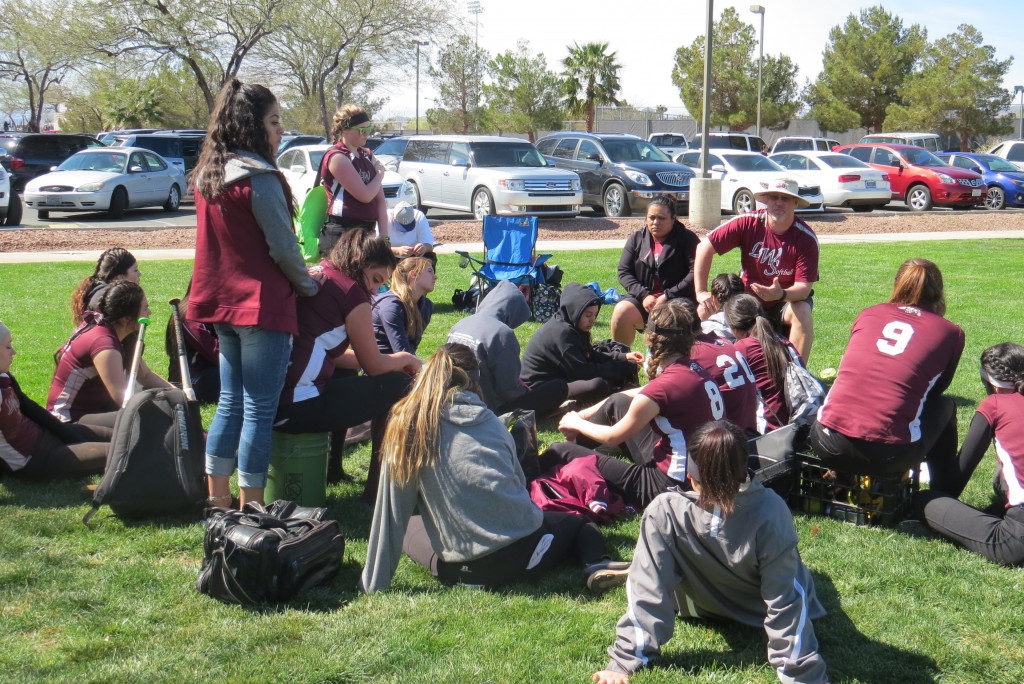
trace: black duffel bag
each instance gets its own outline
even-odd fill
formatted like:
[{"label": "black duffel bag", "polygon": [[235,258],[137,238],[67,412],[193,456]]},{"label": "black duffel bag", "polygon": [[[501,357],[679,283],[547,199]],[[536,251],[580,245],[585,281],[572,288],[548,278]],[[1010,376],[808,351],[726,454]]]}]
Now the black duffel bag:
[{"label": "black duffel bag", "polygon": [[337,521],[324,519],[327,509],[298,507],[292,502],[277,501],[267,506],[251,503],[240,510],[217,508],[208,509],[204,542],[204,559],[196,584],[198,591],[224,602],[249,606],[288,600],[303,590],[321,584],[335,575],[343,563],[344,542]]}]

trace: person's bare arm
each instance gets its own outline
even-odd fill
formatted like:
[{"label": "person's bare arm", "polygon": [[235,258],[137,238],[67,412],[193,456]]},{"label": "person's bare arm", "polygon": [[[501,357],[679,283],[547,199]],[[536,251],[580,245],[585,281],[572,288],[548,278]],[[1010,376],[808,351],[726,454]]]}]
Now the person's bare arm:
[{"label": "person's bare arm", "polygon": [[[337,153],[331,156],[328,167],[334,178],[358,201],[367,204],[380,194],[382,195],[383,167],[377,163],[379,167],[378,172],[369,183],[365,183],[353,165],[351,160],[344,154]],[[386,234],[387,226],[385,222],[383,234]]]},{"label": "person's bare arm", "polygon": [[694,284],[697,303],[701,304],[712,296],[708,289],[708,282],[710,269],[715,251],[709,240],[706,237],[702,239],[697,248],[694,263]]}]

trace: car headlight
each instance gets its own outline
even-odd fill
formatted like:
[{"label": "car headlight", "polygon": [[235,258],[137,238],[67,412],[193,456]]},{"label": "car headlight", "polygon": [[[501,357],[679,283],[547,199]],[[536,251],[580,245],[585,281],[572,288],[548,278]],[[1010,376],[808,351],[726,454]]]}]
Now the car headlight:
[{"label": "car headlight", "polygon": [[95,182],[93,183],[88,183],[80,186],[76,188],[76,192],[96,192],[103,189],[105,183],[101,182]]},{"label": "car headlight", "polygon": [[626,169],[625,174],[630,180],[639,185],[644,186],[653,186],[651,179],[645,174],[636,170]]},{"label": "car headlight", "polygon": [[942,173],[937,173],[937,176],[939,179],[942,184],[954,185],[958,183],[950,176],[946,174]]},{"label": "car headlight", "polygon": [[524,191],[525,187],[525,183],[523,180],[511,179],[503,179],[499,181],[499,186],[506,191],[514,191],[512,192]]},{"label": "car headlight", "polygon": [[1011,182],[1019,187],[1024,187],[1024,180],[1012,180]]},{"label": "car headlight", "polygon": [[581,184],[580,180],[577,178],[571,181],[571,189],[574,191],[580,191],[581,189]]}]

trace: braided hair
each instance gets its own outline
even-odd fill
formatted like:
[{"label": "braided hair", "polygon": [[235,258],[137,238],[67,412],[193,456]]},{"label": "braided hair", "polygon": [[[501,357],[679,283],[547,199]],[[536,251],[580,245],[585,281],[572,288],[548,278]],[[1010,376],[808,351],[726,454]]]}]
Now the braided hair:
[{"label": "braided hair", "polygon": [[991,394],[996,383],[1001,387],[1012,388],[1015,393],[1024,394],[1024,346],[1009,342],[1005,342],[988,348],[981,354],[981,369],[982,379],[987,391]]},{"label": "braided hair", "polygon": [[647,376],[652,379],[657,376],[659,369],[674,357],[688,357],[695,339],[693,327],[693,316],[680,300],[666,300],[656,306],[651,312],[645,332],[645,341],[649,350],[646,368]]},{"label": "braided hair", "polygon": [[121,247],[116,247],[104,251],[98,259],[93,274],[81,281],[72,296],[72,305],[73,320],[76,325],[82,322],[83,315],[87,308],[89,300],[98,287],[102,287],[123,276],[137,263],[136,259],[128,250]]}]

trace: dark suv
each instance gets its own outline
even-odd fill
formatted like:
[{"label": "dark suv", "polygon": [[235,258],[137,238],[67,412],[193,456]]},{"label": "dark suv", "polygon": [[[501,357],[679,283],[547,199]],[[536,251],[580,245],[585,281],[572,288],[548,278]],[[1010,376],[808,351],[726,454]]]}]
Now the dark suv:
[{"label": "dark suv", "polygon": [[11,184],[14,191],[21,193],[29,180],[51,171],[51,167],[57,166],[77,152],[87,148],[105,146],[100,142],[91,136],[72,134],[45,133],[16,136],[0,136],[0,164],[12,174]]},{"label": "dark suv", "polygon": [[628,216],[632,211],[644,211],[652,198],[664,194],[688,205],[690,181],[696,174],[687,167],[673,162],[656,146],[635,136],[620,134],[591,134],[579,132],[561,132],[552,134],[538,141],[536,146],[549,162],[560,168],[577,172],[580,178],[583,192],[583,203],[612,217]]}]

